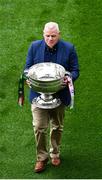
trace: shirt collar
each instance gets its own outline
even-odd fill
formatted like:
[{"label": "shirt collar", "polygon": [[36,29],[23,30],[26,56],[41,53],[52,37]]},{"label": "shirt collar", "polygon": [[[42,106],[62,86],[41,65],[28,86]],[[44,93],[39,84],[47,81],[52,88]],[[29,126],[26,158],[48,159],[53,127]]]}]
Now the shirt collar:
[{"label": "shirt collar", "polygon": [[50,52],[56,52],[57,50],[58,43],[52,48],[50,48],[46,43],[45,46],[46,50]]}]

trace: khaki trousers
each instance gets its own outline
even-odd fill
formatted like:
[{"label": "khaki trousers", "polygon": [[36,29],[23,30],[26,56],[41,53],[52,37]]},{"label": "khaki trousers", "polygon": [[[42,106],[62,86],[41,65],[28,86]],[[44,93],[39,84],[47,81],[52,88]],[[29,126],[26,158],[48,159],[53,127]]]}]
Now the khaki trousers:
[{"label": "khaki trousers", "polygon": [[[36,105],[32,104],[31,107],[32,114],[33,118],[33,125],[35,137],[36,145],[36,150],[37,160],[43,161],[44,160],[47,158],[48,158],[50,152],[50,156],[51,158],[55,157],[59,157],[60,153],[60,147],[61,139],[63,128],[63,122],[64,118],[65,106],[61,104],[59,107],[52,109],[42,109],[34,106]],[[50,135],[48,135],[48,130],[50,130]],[[47,140],[50,139],[49,141]]]}]

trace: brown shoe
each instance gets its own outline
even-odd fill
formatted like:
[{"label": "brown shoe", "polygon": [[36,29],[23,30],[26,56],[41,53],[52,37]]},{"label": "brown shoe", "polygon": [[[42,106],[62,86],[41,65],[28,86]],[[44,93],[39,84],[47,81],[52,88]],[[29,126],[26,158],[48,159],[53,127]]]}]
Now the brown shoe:
[{"label": "brown shoe", "polygon": [[52,165],[57,166],[59,166],[61,162],[60,158],[56,157],[58,158],[52,158],[51,161]]},{"label": "brown shoe", "polygon": [[45,170],[46,164],[47,166],[48,159],[47,159],[43,161],[37,161],[35,165],[34,171],[38,173],[39,172],[43,172],[41,171]]}]

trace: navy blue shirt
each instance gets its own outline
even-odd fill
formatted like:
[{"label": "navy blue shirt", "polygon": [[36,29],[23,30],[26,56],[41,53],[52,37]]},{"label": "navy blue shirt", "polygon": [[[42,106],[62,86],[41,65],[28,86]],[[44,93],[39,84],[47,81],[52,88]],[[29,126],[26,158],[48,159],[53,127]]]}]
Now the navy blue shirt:
[{"label": "navy blue shirt", "polygon": [[56,63],[57,57],[57,44],[52,48],[51,48],[46,45],[45,47],[44,58],[44,62],[51,62]]}]

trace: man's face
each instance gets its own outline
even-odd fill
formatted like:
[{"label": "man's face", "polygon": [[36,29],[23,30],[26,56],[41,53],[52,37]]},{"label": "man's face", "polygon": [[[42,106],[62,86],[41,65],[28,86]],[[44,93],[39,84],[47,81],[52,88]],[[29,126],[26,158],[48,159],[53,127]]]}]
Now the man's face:
[{"label": "man's face", "polygon": [[46,29],[44,32],[43,36],[45,41],[47,45],[51,48],[57,43],[60,37],[60,33],[56,31],[58,30],[54,29]]}]

